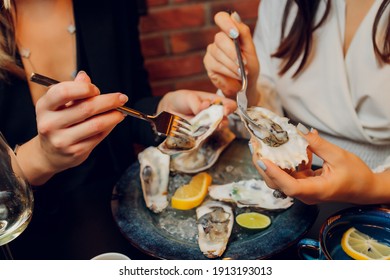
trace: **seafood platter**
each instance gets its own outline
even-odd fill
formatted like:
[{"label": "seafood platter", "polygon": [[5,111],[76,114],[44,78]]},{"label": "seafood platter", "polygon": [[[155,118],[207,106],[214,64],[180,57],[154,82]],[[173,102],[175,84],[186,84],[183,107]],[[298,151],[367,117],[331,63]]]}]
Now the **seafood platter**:
[{"label": "seafood platter", "polygon": [[[213,104],[190,120],[193,130],[190,138],[167,137],[158,147],[149,147],[139,153],[138,162],[132,165],[122,177],[115,187],[116,200],[113,207],[114,217],[122,232],[132,244],[151,256],[162,259],[262,259],[269,258],[282,251],[302,237],[315,220],[318,210],[315,206],[309,206],[290,198],[276,198],[273,194],[273,190],[266,185],[253,165],[247,139],[237,139],[228,126],[223,125],[223,105]],[[295,126],[289,123],[287,118],[280,117],[265,108],[253,107],[246,112],[257,125],[250,123],[244,123],[250,134],[253,151],[272,161],[284,169],[293,169],[301,163],[308,161],[306,150],[307,142],[298,132]],[[211,178],[203,197],[197,204],[185,209],[175,206],[174,200],[179,189],[189,185],[194,178],[201,173],[207,173]],[[236,217],[246,213],[266,216],[269,221],[266,226],[254,228],[237,223]]]}]

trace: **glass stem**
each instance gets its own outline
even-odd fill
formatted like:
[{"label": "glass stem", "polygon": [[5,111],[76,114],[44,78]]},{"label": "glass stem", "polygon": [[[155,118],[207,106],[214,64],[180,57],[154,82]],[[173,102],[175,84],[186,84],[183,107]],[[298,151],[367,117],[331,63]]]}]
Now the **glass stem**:
[{"label": "glass stem", "polygon": [[8,245],[9,244],[4,244],[6,245],[0,246],[4,255],[6,261],[7,260],[13,260],[13,257],[10,249]]}]

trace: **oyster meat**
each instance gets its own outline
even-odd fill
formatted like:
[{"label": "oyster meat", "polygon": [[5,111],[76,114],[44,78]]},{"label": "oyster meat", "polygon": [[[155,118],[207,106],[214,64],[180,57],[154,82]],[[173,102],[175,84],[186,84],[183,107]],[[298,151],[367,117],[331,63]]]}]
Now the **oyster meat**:
[{"label": "oyster meat", "polygon": [[156,213],[162,212],[168,205],[168,192],[169,174],[170,156],[163,153],[155,147],[152,146],[147,148],[138,155],[138,159],[140,164],[140,179],[142,187],[143,195],[146,206],[151,210]]},{"label": "oyster meat", "polygon": [[198,148],[218,127],[224,116],[223,109],[223,105],[215,104],[202,111],[189,121],[192,127],[191,135],[190,137],[168,136],[158,147],[163,153],[171,155],[184,152],[190,152]]},{"label": "oyster meat", "polygon": [[251,107],[247,109],[247,113],[254,122],[262,127],[262,129],[258,129],[249,123],[242,117],[245,125],[251,135],[251,141],[254,152],[258,153],[260,157],[265,158],[273,162],[283,169],[295,169],[299,164],[308,162],[309,161],[306,149],[308,144],[304,137],[299,134],[295,125],[289,123],[289,118],[281,117],[269,110],[261,107]]},{"label": "oyster meat", "polygon": [[283,209],[287,209],[294,203],[292,198],[288,197],[285,199],[278,199],[273,196],[273,189],[269,188],[263,180],[257,179],[252,179],[250,180],[244,180],[236,182],[226,184],[222,185],[213,185],[209,186],[209,196],[214,199],[227,202],[231,202],[235,203],[239,207],[253,207],[272,210]]},{"label": "oyster meat", "polygon": [[191,152],[187,153],[182,153],[172,156],[171,161],[171,170],[190,174],[195,173],[201,172],[213,166],[225,148],[235,139],[235,135],[230,130],[227,126],[217,130],[209,137],[196,149]]},{"label": "oyster meat", "polygon": [[228,205],[219,201],[207,200],[200,205],[196,210],[198,229],[198,243],[200,249],[207,258],[216,258],[222,255],[226,248],[233,227],[234,219],[232,208]]}]

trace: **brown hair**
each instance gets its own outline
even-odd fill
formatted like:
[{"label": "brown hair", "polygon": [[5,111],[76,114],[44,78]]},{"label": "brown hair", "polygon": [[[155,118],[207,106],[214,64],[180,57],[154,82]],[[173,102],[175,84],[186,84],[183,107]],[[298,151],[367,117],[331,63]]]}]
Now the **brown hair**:
[{"label": "brown hair", "polygon": [[[285,7],[282,22],[281,42],[276,52],[271,56],[282,59],[283,63],[278,75],[284,75],[299,58],[302,54],[302,58],[298,68],[292,77],[296,77],[304,68],[309,56],[313,41],[313,32],[325,22],[331,8],[331,1],[327,0],[326,9],[319,23],[315,25],[315,17],[321,0],[288,0]],[[390,2],[390,0],[383,0],[374,21],[372,32],[372,41],[374,46],[374,50],[377,58],[380,63],[390,63],[390,14],[389,14],[385,37],[385,39],[381,50],[376,41],[377,27],[382,16]],[[295,2],[298,8],[297,15],[287,36],[285,36],[287,21],[293,2]]]},{"label": "brown hair", "polygon": [[[0,20],[0,80],[6,80],[9,73],[14,74],[22,78],[26,76],[25,75],[23,69],[19,66],[17,64],[15,60],[17,48],[16,47],[14,27],[11,10],[2,5],[1,9]],[[15,6],[12,0],[11,2],[14,8]]]}]

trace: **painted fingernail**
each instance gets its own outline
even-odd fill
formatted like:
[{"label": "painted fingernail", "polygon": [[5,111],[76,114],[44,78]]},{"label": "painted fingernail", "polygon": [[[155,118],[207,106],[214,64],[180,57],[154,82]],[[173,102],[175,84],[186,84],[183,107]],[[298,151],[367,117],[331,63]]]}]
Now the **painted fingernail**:
[{"label": "painted fingernail", "polygon": [[125,103],[128,101],[128,96],[124,94],[120,94],[119,98],[120,102]]},{"label": "painted fingernail", "polygon": [[251,154],[253,154],[253,147],[251,142],[248,143],[249,149]]},{"label": "painted fingernail", "polygon": [[238,30],[234,28],[231,28],[229,31],[229,36],[233,39],[234,39],[238,38],[239,34]]},{"label": "painted fingernail", "polygon": [[232,18],[238,22],[242,22],[241,18],[237,12],[233,12],[231,16],[232,16]]},{"label": "painted fingernail", "polygon": [[86,72],[82,70],[80,70],[75,77],[76,80],[76,78],[80,79],[80,77],[83,78],[82,76],[86,75]]},{"label": "painted fingernail", "polygon": [[297,129],[305,135],[309,133],[309,129],[302,124],[300,122],[297,126]]},{"label": "painted fingernail", "polygon": [[257,160],[257,165],[264,171],[266,171],[267,167],[266,166],[262,160]]}]

